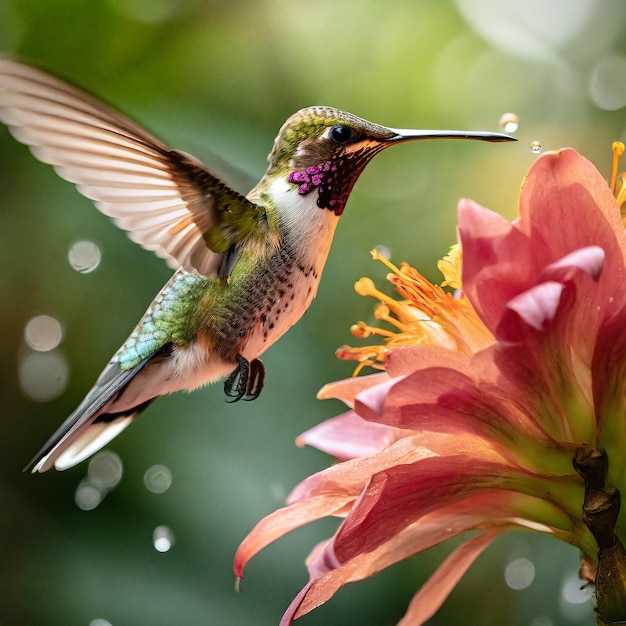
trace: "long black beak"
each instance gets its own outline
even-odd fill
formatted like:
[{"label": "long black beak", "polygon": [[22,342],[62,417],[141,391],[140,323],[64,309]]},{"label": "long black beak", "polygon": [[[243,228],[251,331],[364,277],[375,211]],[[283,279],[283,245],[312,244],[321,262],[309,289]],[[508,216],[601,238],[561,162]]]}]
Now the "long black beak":
[{"label": "long black beak", "polygon": [[517,141],[517,138],[506,134],[486,131],[432,130],[397,129],[389,128],[395,134],[386,141],[393,142],[399,142],[422,139],[456,139],[475,140],[493,142],[502,142]]}]

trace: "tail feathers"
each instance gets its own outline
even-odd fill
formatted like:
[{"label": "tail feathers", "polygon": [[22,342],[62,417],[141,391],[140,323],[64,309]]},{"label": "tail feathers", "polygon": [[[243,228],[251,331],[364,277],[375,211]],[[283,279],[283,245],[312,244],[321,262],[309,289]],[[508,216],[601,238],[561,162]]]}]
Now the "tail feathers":
[{"label": "tail feathers", "polygon": [[[33,473],[46,471],[53,467],[59,470],[64,470],[77,464],[90,456],[106,445],[132,422],[138,414],[146,408],[153,398],[167,392],[167,368],[163,367],[165,354],[169,355],[169,349],[163,349],[158,353],[149,357],[130,370],[122,370],[116,362],[109,363],[94,386],[79,406],[63,423],[24,469]],[[161,377],[164,385],[158,384]]]}]

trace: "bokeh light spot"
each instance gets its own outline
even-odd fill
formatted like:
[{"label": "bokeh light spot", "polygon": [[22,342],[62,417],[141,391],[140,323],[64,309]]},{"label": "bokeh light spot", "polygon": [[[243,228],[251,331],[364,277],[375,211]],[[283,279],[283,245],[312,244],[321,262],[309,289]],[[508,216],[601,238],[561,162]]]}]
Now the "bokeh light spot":
[{"label": "bokeh light spot", "polygon": [[172,475],[170,469],[164,465],[158,464],[150,467],[144,474],[144,483],[147,489],[153,493],[164,493],[171,486],[172,480]]},{"label": "bokeh light spot", "polygon": [[589,92],[594,103],[600,108],[606,110],[616,110],[626,106],[626,82],[624,78],[626,75],[626,57],[621,55],[611,55],[602,59],[596,64],[591,73],[589,85]]},{"label": "bokeh light spot", "polygon": [[528,588],[532,583],[535,577],[535,566],[529,559],[523,558],[517,558],[508,563],[505,569],[504,575],[507,586],[514,590],[522,590]]},{"label": "bokeh light spot", "polygon": [[153,544],[155,549],[159,552],[167,552],[172,548],[175,542],[175,538],[171,529],[168,526],[162,525],[155,528],[153,534]]},{"label": "bokeh light spot", "polygon": [[505,131],[503,132],[512,133],[518,130],[519,126],[519,116],[514,113],[506,113],[501,116],[499,122],[499,126]]},{"label": "bokeh light spot", "polygon": [[52,350],[47,352],[30,352],[20,360],[18,368],[18,378],[21,390],[26,397],[37,402],[48,402],[60,396],[66,388],[69,378],[69,366],[63,354],[58,350]]},{"label": "bokeh light spot", "polygon": [[101,252],[99,246],[92,241],[84,240],[80,240],[72,244],[68,253],[68,260],[72,268],[77,271],[84,274],[92,272],[99,266],[101,259]]},{"label": "bokeh light spot", "polygon": [[392,255],[391,249],[387,246],[383,244],[380,244],[376,246],[375,245],[375,249],[381,257],[385,259],[390,260]]},{"label": "bokeh light spot", "polygon": [[[576,572],[567,576],[562,583],[559,601],[559,605],[561,613],[566,619],[572,619],[583,620],[586,614],[590,615],[593,611],[593,606],[591,600],[593,593],[593,587],[589,585],[583,586],[583,582]],[[586,602],[586,607],[583,606]]]},{"label": "bokeh light spot", "polygon": [[116,487],[119,483],[122,477],[123,471],[123,465],[119,455],[112,451],[108,450],[104,450],[95,455],[89,463],[88,470],[88,479],[93,485],[102,487],[108,491]]},{"label": "bokeh light spot", "polygon": [[63,330],[59,321],[51,316],[45,315],[39,315],[31,319],[26,325],[24,332],[24,338],[26,343],[31,349],[42,352],[49,351],[59,346],[63,337]]},{"label": "bokeh light spot", "polygon": [[75,505],[82,510],[89,511],[95,509],[100,504],[103,499],[104,495],[103,491],[96,486],[92,484],[87,480],[83,480],[78,486],[75,493]]}]

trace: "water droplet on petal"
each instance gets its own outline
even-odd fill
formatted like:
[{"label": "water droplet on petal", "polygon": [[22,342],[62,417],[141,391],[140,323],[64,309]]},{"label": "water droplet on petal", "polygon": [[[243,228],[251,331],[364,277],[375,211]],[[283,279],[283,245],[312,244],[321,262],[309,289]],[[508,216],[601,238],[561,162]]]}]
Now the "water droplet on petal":
[{"label": "water droplet on petal", "polygon": [[531,152],[535,154],[539,154],[542,150],[542,146],[540,142],[538,141],[533,141],[530,146]]},{"label": "water droplet on petal", "polygon": [[519,116],[514,113],[506,113],[501,116],[499,121],[499,125],[505,132],[510,133],[517,131],[519,126]]},{"label": "water droplet on petal", "polygon": [[72,268],[79,272],[84,274],[92,272],[99,266],[101,259],[101,252],[99,246],[93,242],[88,240],[81,240],[72,244],[68,253],[68,259]]},{"label": "water droplet on petal", "polygon": [[160,552],[167,552],[172,548],[175,542],[175,538],[171,529],[167,526],[162,525],[155,528],[153,534],[153,544],[155,549]]},{"label": "water droplet on petal", "polygon": [[167,466],[158,464],[149,468],[144,475],[144,483],[147,489],[153,493],[158,493],[156,494],[164,493],[171,486],[172,480],[172,474]]},{"label": "water droplet on petal", "polygon": [[535,576],[535,566],[528,558],[517,558],[508,563],[505,569],[504,575],[507,586],[514,590],[521,590],[525,589],[531,585]]},{"label": "water droplet on petal", "polygon": [[51,316],[45,315],[39,315],[31,319],[26,325],[24,332],[24,337],[25,341],[30,348],[37,351],[43,352],[52,350],[59,345],[63,337],[63,330],[59,321]]}]

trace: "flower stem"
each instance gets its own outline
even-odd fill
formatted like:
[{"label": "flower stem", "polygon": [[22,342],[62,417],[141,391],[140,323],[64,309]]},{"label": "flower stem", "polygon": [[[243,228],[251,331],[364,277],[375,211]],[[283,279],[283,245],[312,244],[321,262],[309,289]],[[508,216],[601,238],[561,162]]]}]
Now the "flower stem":
[{"label": "flower stem", "polygon": [[577,452],[574,461],[574,466],[585,482],[585,492],[583,508],[583,520],[593,535],[598,546],[598,562],[595,580],[597,609],[597,625],[621,624],[626,623],[626,549],[615,532],[615,527],[619,514],[621,503],[620,493],[616,488],[606,488],[606,478],[608,470],[608,458],[604,450],[580,448]]}]

